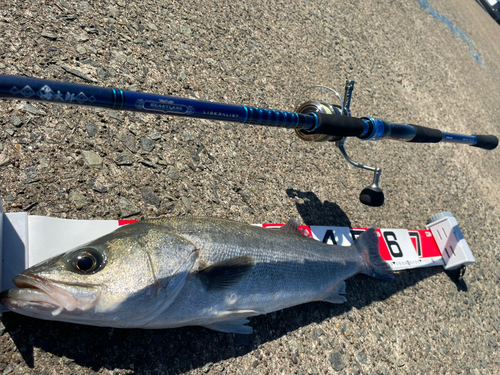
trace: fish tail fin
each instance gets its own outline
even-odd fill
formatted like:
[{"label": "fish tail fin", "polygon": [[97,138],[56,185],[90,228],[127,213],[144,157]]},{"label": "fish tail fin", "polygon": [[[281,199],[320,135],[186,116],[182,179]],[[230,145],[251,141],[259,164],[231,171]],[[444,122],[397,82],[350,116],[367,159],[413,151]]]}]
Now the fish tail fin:
[{"label": "fish tail fin", "polygon": [[381,256],[379,250],[379,240],[375,228],[371,228],[364,232],[363,232],[355,242],[354,245],[357,248],[366,264],[366,268],[361,272],[372,277],[390,281],[394,279],[392,270],[388,264],[384,260]]}]

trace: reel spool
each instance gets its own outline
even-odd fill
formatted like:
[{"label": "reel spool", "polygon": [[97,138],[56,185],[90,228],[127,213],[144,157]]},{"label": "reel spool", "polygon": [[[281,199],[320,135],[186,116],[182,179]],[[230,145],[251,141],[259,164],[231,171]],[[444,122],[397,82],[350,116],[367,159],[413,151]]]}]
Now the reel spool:
[{"label": "reel spool", "polygon": [[[305,114],[318,113],[336,115],[340,115],[344,113],[344,102],[338,92],[328,86],[317,85],[308,88],[302,92],[297,101],[295,107],[297,113]],[[312,100],[299,104],[302,98],[308,92],[313,90],[320,91],[329,91],[329,94],[333,93],[340,102],[340,106],[327,103],[323,100]],[[298,137],[305,141],[314,142],[334,141],[338,141],[342,139],[342,137],[322,134],[310,134],[306,131],[297,129],[295,131]]]},{"label": "reel spool", "polygon": [[[337,115],[341,114],[341,109],[337,107],[327,103],[322,103],[315,101],[308,101],[298,106],[296,112],[303,114],[317,113]],[[334,141],[338,141],[343,138],[340,136],[334,136],[322,134],[309,134],[308,132],[301,129],[294,129],[298,137],[305,141],[314,142]]]}]

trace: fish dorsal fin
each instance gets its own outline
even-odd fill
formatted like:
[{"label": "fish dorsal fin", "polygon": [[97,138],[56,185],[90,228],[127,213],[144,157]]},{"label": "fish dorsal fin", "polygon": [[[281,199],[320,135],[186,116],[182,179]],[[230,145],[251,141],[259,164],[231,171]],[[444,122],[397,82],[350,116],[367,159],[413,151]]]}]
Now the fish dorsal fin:
[{"label": "fish dorsal fin", "polygon": [[280,230],[285,232],[302,235],[304,234],[299,230],[299,227],[300,223],[296,220],[294,218],[290,218],[285,225],[280,228]]},{"label": "fish dorsal fin", "polygon": [[249,256],[239,256],[212,264],[212,265],[199,271],[198,274],[208,291],[217,290],[222,290],[230,287],[238,282],[251,271],[255,263],[254,259]]}]

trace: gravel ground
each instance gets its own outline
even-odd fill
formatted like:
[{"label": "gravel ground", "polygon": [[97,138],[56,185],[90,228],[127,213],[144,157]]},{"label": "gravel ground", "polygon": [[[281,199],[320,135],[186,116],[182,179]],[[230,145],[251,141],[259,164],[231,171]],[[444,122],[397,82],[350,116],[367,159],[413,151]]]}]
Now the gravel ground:
[{"label": "gravel ground", "polygon": [[[138,219],[163,215],[218,216],[251,223],[282,222],[293,215],[306,224],[423,228],[431,215],[444,211],[453,211],[477,260],[460,284],[440,268],[401,272],[391,284],[360,276],[347,281],[347,304],[313,303],[250,319],[255,332],[249,336],[217,333],[200,327],[153,331],[106,329],[35,320],[8,313],[1,320],[0,374],[61,374],[365,374],[493,374],[500,372],[499,222],[500,151],[489,152],[471,147],[447,144],[425,145],[348,140],[347,148],[354,160],[381,167],[386,203],[381,209],[364,206],[357,200],[360,190],[371,182],[371,175],[351,168],[331,144],[308,144],[288,131],[196,120],[4,100],[0,105],[0,195],[5,211],[79,219]],[[341,90],[347,77],[356,81],[352,110],[354,116],[377,116],[389,121],[415,123],[451,132],[499,135],[498,106],[500,99],[500,27],[473,1],[418,0],[400,1],[247,0],[242,2],[89,0],[83,1],[3,0],[0,6],[0,73],[96,84],[207,100],[291,110],[301,91],[314,84],[333,86]]]}]

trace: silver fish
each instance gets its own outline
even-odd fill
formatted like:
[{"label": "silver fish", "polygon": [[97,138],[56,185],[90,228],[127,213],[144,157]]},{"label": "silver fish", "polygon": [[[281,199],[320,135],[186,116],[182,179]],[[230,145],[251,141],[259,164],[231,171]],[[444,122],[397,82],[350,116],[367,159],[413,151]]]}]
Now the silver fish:
[{"label": "silver fish", "polygon": [[280,230],[268,229],[216,218],[162,218],[145,220],[124,226],[105,236],[34,266],[15,277],[14,282],[18,288],[2,292],[0,302],[10,310],[32,317],[97,326],[139,328],[167,328],[198,325],[218,331],[250,334],[253,328],[246,325],[248,317],[271,312],[312,301],[345,302],[345,279],[361,273],[385,280],[392,280],[392,271],[380,255],[376,231],[372,228],[363,233],[351,247],[326,245],[300,234],[297,221],[291,220]]}]

